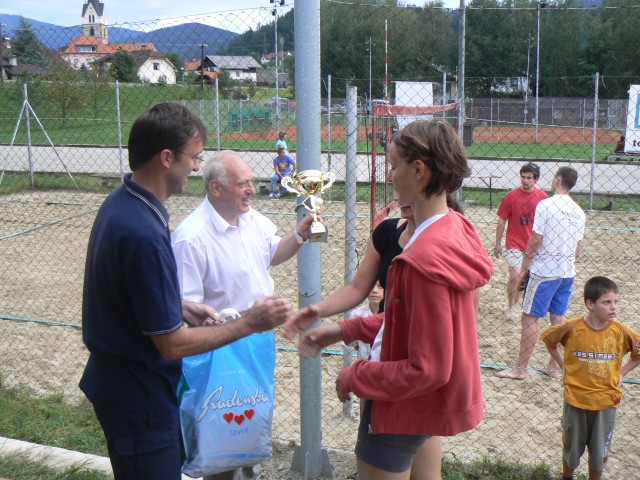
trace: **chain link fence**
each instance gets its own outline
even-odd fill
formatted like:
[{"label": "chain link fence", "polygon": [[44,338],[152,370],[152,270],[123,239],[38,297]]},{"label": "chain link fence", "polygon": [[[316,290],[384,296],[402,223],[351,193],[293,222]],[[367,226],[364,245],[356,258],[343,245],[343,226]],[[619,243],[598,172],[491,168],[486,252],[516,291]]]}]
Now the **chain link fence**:
[{"label": "chain link fence", "polygon": [[[128,168],[126,145],[130,125],[147,107],[161,101],[179,101],[198,114],[208,127],[209,137],[205,158],[222,148],[240,151],[258,177],[252,206],[269,217],[285,235],[294,226],[296,197],[268,198],[277,133],[287,131],[289,151],[296,158],[295,46],[293,39],[293,8],[278,4],[273,7],[173,20],[109,26],[107,44],[80,36],[81,28],[9,30],[12,41],[30,31],[39,42],[40,53],[31,64],[17,63],[0,85],[3,109],[0,113],[0,322],[1,382],[8,387],[26,387],[38,395],[61,391],[71,403],[83,398],[77,386],[87,358],[80,332],[82,286],[86,246],[94,216],[106,195],[119,185]],[[457,101],[454,67],[443,68],[455,55],[454,15],[440,8],[395,8],[322,2],[322,104],[317,112],[321,120],[322,170],[335,172],[339,180],[324,196],[323,214],[331,237],[321,248],[322,297],[328,296],[343,286],[345,275],[345,180],[347,123],[344,95],[347,84],[358,87],[356,250],[359,260],[368,245],[373,218],[391,201],[385,154],[390,135],[410,119],[445,116],[462,134],[473,171],[459,192],[467,217],[475,224],[489,253],[494,249],[498,206],[507,191],[520,186],[519,168],[532,160],[541,167],[540,187],[548,192],[556,169],[569,164],[580,173],[573,195],[587,212],[587,229],[567,316],[583,314],[582,289],[589,276],[604,275],[616,281],[621,289],[620,320],[639,330],[640,162],[632,155],[615,153],[616,142],[625,134],[628,100],[623,93],[639,78],[584,75],[561,79],[542,76],[540,82],[551,95],[535,96],[535,89],[497,76],[468,77],[475,94],[464,99],[466,118],[461,126],[458,108],[427,114],[425,108]],[[495,372],[516,362],[521,324],[505,317],[508,268],[504,258],[496,258],[493,280],[481,290],[478,322],[486,417],[476,430],[443,440],[444,455],[466,461],[487,458],[557,465],[561,446],[562,384],[532,370],[530,379],[519,382],[497,378]],[[278,336],[274,438],[300,442],[298,358],[294,344]],[[343,364],[341,347],[323,354],[323,442],[326,447],[351,450],[355,442],[359,411],[357,401],[347,415],[334,395],[334,380]],[[640,377],[636,370],[625,381],[607,478],[634,478],[640,461],[634,440],[638,425]],[[173,229],[204,199],[204,188],[195,174],[186,192],[167,201]],[[278,294],[297,302],[296,258],[272,270]],[[529,366],[537,369],[546,363],[546,349],[539,341]],[[524,22],[532,11],[511,14],[515,23]],[[582,96],[558,94],[563,83]],[[470,10],[469,35],[473,44],[472,17],[482,12]],[[385,106],[393,106],[404,114],[385,115]],[[494,85],[485,96],[479,87],[487,83]]]}]

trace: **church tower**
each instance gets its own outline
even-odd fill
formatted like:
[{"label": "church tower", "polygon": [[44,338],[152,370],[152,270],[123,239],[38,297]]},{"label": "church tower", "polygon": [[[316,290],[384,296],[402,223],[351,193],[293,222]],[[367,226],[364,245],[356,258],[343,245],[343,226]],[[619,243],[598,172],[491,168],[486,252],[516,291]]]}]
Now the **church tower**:
[{"label": "church tower", "polygon": [[83,5],[82,13],[83,25],[83,35],[88,37],[97,39],[104,44],[108,44],[108,36],[107,17],[103,1],[95,0],[87,0]]}]

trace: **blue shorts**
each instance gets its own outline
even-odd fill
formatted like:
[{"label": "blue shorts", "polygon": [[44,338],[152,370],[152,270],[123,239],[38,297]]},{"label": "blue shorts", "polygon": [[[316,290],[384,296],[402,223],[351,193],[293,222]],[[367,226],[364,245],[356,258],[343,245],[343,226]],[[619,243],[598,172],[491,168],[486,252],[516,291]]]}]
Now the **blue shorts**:
[{"label": "blue shorts", "polygon": [[549,313],[556,315],[564,315],[567,310],[574,278],[558,278],[550,279],[531,274],[524,293],[522,305],[523,313],[536,317],[544,317]]},{"label": "blue shorts", "polygon": [[368,464],[387,472],[401,473],[410,469],[415,455],[418,449],[430,436],[426,435],[380,434],[369,433],[371,418],[372,400],[366,400],[362,414],[355,451],[356,456]]}]

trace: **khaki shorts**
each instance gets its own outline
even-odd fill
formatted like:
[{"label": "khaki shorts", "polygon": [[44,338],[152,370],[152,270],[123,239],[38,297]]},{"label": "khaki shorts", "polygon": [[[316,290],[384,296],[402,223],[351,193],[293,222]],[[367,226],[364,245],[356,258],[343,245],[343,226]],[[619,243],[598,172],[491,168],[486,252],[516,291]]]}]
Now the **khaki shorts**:
[{"label": "khaki shorts", "polygon": [[524,252],[520,250],[516,249],[506,249],[506,259],[507,263],[510,268],[521,267],[524,257]]},{"label": "khaki shorts", "polygon": [[617,408],[609,408],[594,411],[581,409],[564,402],[562,423],[563,435],[563,455],[567,465],[570,469],[574,470],[580,465],[580,460],[586,447],[589,453],[589,467],[596,471],[602,471],[608,460],[608,454],[611,444]]}]

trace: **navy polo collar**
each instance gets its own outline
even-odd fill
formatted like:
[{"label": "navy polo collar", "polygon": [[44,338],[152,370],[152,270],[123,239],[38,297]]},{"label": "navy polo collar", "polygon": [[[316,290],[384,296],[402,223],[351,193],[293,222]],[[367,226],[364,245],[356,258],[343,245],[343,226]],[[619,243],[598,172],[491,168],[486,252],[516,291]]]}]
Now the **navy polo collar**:
[{"label": "navy polo collar", "polygon": [[167,210],[151,192],[145,189],[138,184],[132,181],[132,173],[130,173],[125,175],[124,180],[124,187],[127,191],[127,192],[146,204],[158,217],[163,224],[165,228],[168,228],[170,215]]}]

